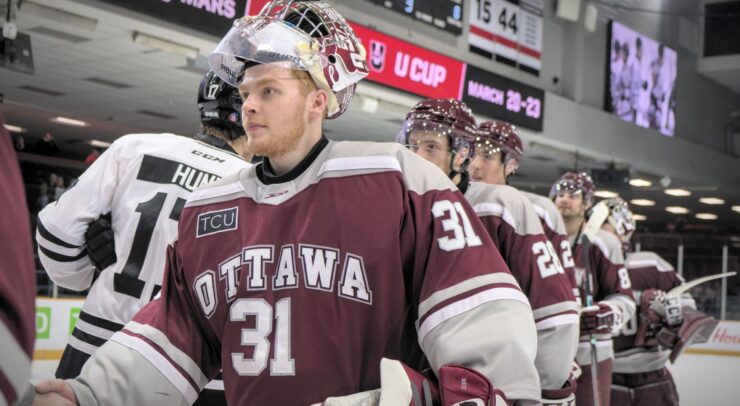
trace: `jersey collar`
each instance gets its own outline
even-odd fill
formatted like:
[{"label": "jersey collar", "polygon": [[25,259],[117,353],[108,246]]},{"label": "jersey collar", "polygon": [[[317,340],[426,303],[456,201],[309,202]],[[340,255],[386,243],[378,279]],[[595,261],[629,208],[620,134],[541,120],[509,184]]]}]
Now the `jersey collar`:
[{"label": "jersey collar", "polygon": [[266,185],[283,183],[291,181],[295,179],[299,176],[309,167],[328,144],[328,140],[323,133],[320,139],[312,148],[305,158],[295,167],[283,175],[275,176],[270,164],[269,160],[266,156],[261,163],[256,166],[256,173],[259,180]]}]

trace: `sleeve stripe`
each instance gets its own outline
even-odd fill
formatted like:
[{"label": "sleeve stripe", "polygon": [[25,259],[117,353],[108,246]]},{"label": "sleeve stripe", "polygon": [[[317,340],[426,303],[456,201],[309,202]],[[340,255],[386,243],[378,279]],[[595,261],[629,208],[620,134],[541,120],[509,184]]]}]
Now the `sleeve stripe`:
[{"label": "sleeve stripe", "polygon": [[184,371],[189,375],[191,380],[199,387],[203,387],[208,380],[196,362],[188,355],[176,346],[172,344],[164,333],[151,326],[131,321],[126,325],[124,330],[134,334],[140,335],[150,341],[155,345],[159,347],[166,356],[171,359]]},{"label": "sleeve stripe", "polygon": [[501,205],[492,203],[478,203],[473,206],[474,211],[480,216],[493,215],[501,218],[507,223],[516,231],[517,229],[517,225],[510,211]]},{"label": "sleeve stripe", "polygon": [[533,205],[538,216],[539,217],[544,220],[546,225],[552,230],[554,231],[556,230],[556,226],[552,219],[544,208],[538,205],[533,203]]},{"label": "sleeve stripe", "polygon": [[79,315],[79,319],[97,327],[114,332],[120,331],[125,326],[115,322],[98,317],[84,311],[81,311]]},{"label": "sleeve stripe", "polygon": [[538,331],[548,329],[554,327],[563,325],[574,324],[578,325],[580,322],[580,318],[578,314],[574,314],[564,314],[551,317],[536,322],[536,328]]},{"label": "sleeve stripe", "polygon": [[91,355],[100,348],[91,344],[81,340],[74,336],[70,336],[68,340],[68,345],[79,351],[83,352],[89,355]]},{"label": "sleeve stripe", "polygon": [[401,165],[395,157],[381,155],[379,156],[361,156],[336,158],[330,159],[323,163],[318,172],[318,176],[321,176],[327,172],[338,171],[345,171],[373,169],[387,169],[401,172]]},{"label": "sleeve stripe", "polygon": [[75,262],[80,260],[84,258],[87,254],[84,250],[79,254],[75,256],[69,256],[57,253],[48,249],[44,248],[43,246],[39,245],[39,250],[46,256],[50,259],[54,261],[61,262]]},{"label": "sleeve stripe", "polygon": [[483,304],[498,300],[513,300],[521,302],[529,308],[529,302],[526,297],[520,290],[513,288],[496,287],[491,289],[485,290],[473,295],[447,305],[429,315],[420,325],[418,334],[419,342],[422,345],[425,336],[437,326],[443,322]]},{"label": "sleeve stripe", "polygon": [[533,313],[535,320],[540,319],[560,313],[569,311],[578,312],[579,310],[577,302],[573,301],[564,301],[562,302],[553,304],[535,309],[533,309]]},{"label": "sleeve stripe", "polygon": [[662,263],[658,261],[649,259],[645,259],[641,260],[629,260],[625,265],[627,268],[632,269],[655,267],[658,271],[663,272],[673,272],[674,268],[670,264]]},{"label": "sleeve stripe", "polygon": [[478,276],[472,278],[436,292],[420,303],[418,313],[418,318],[421,319],[431,310],[436,306],[443,302],[461,294],[491,284],[508,284],[518,286],[518,284],[512,275],[504,272],[495,273]]},{"label": "sleeve stripe", "polygon": [[135,351],[150,362],[152,366],[161,372],[181,393],[186,400],[192,405],[197,398],[200,390],[179,370],[172,360],[171,360],[148,342],[142,338],[127,334],[125,331],[114,334],[111,340]]},{"label": "sleeve stripe", "polygon": [[38,225],[37,230],[40,235],[50,242],[65,248],[78,249],[82,246],[75,245],[64,241],[47,230],[40,219],[38,219]]},{"label": "sleeve stripe", "polygon": [[103,345],[108,339],[98,337],[94,335],[85,332],[76,327],[73,330],[72,335],[81,341],[85,342],[94,346],[99,347]]},{"label": "sleeve stripe", "polygon": [[0,346],[2,346],[2,356],[0,356],[0,375],[2,373],[15,391],[18,397],[22,396],[28,384],[31,374],[31,361],[28,355],[12,333],[4,323],[0,321]]}]

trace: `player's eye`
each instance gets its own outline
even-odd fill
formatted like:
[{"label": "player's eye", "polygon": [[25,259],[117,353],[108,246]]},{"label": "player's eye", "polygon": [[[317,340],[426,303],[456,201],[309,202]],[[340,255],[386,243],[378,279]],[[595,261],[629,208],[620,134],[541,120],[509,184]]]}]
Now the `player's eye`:
[{"label": "player's eye", "polygon": [[264,87],[262,91],[262,95],[267,97],[275,95],[277,92],[274,88],[270,87]]}]

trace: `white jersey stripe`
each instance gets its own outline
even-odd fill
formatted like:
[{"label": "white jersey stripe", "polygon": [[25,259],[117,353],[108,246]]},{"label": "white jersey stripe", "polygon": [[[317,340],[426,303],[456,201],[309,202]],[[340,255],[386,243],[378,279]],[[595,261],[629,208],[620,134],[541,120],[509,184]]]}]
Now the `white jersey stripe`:
[{"label": "white jersey stripe", "polygon": [[423,343],[425,336],[437,326],[447,320],[486,303],[498,300],[514,300],[524,303],[529,307],[529,302],[525,295],[518,289],[498,287],[483,291],[445,306],[428,316],[418,328],[419,344]]},{"label": "white jersey stripe", "polygon": [[76,328],[83,332],[97,337],[106,340],[110,339],[114,332],[91,324],[84,321],[85,320],[78,319],[75,325]]},{"label": "white jersey stripe", "polygon": [[[21,345],[3,322],[0,322],[0,345],[2,345],[2,356],[0,356],[0,373],[3,374],[15,391],[18,398],[22,397],[29,381],[31,372],[30,367],[31,362]],[[4,401],[4,397],[0,396],[0,400]]]},{"label": "white jersey stripe", "polygon": [[189,206],[195,204],[199,201],[214,198],[216,198],[240,192],[244,190],[240,182],[234,182],[223,185],[198,189],[192,192],[188,199],[186,206]]},{"label": "white jersey stripe", "polygon": [[658,271],[663,272],[673,272],[674,268],[669,265],[667,267],[665,263],[651,259],[643,259],[639,260],[628,260],[625,264],[626,267],[630,269],[639,268],[651,267],[655,267]]},{"label": "white jersey stripe", "polygon": [[365,170],[372,169],[388,169],[401,172],[400,163],[394,157],[388,156],[358,156],[356,157],[346,157],[330,159],[323,163],[319,169],[318,176],[321,176],[327,172],[336,171]]},{"label": "white jersey stripe", "polygon": [[558,326],[572,324],[580,324],[580,317],[576,314],[565,314],[548,318],[543,320],[536,323],[536,327],[538,331],[547,329]]},{"label": "white jersey stripe", "polygon": [[419,305],[418,318],[420,319],[435,306],[444,301],[468,291],[492,284],[509,284],[518,286],[518,284],[512,275],[505,273],[498,273],[478,276],[436,292],[430,296]]},{"label": "white jersey stripe", "polygon": [[219,380],[215,379],[206,384],[204,388],[204,389],[215,390],[221,390],[221,391],[225,390],[224,388],[224,384],[223,380]]},{"label": "white jersey stripe", "polygon": [[132,321],[125,325],[125,330],[144,336],[156,344],[181,368],[187,372],[195,383],[201,387],[207,383],[207,379],[199,367],[188,355],[171,343],[165,334],[151,326]]},{"label": "white jersey stripe", "polygon": [[506,208],[501,205],[492,203],[478,203],[473,206],[474,210],[479,216],[492,215],[496,216],[501,218],[507,223],[516,231],[517,225],[512,215]]},{"label": "white jersey stripe", "polygon": [[194,388],[191,384],[170,361],[148,343],[140,338],[129,335],[122,332],[114,334],[111,340],[131,349],[135,351],[145,358],[175,386],[188,401],[191,405],[197,399],[200,388]]},{"label": "white jersey stripe", "polygon": [[92,355],[99,347],[83,341],[74,336],[70,336],[67,344],[76,349],[89,355]]}]

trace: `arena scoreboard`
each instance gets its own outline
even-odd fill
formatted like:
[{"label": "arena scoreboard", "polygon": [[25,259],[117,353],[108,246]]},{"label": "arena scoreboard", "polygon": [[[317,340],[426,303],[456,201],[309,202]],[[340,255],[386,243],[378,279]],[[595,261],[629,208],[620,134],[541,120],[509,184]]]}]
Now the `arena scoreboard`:
[{"label": "arena scoreboard", "polygon": [[365,0],[411,17],[417,20],[449,32],[455,35],[461,35],[463,26],[463,0]]}]

